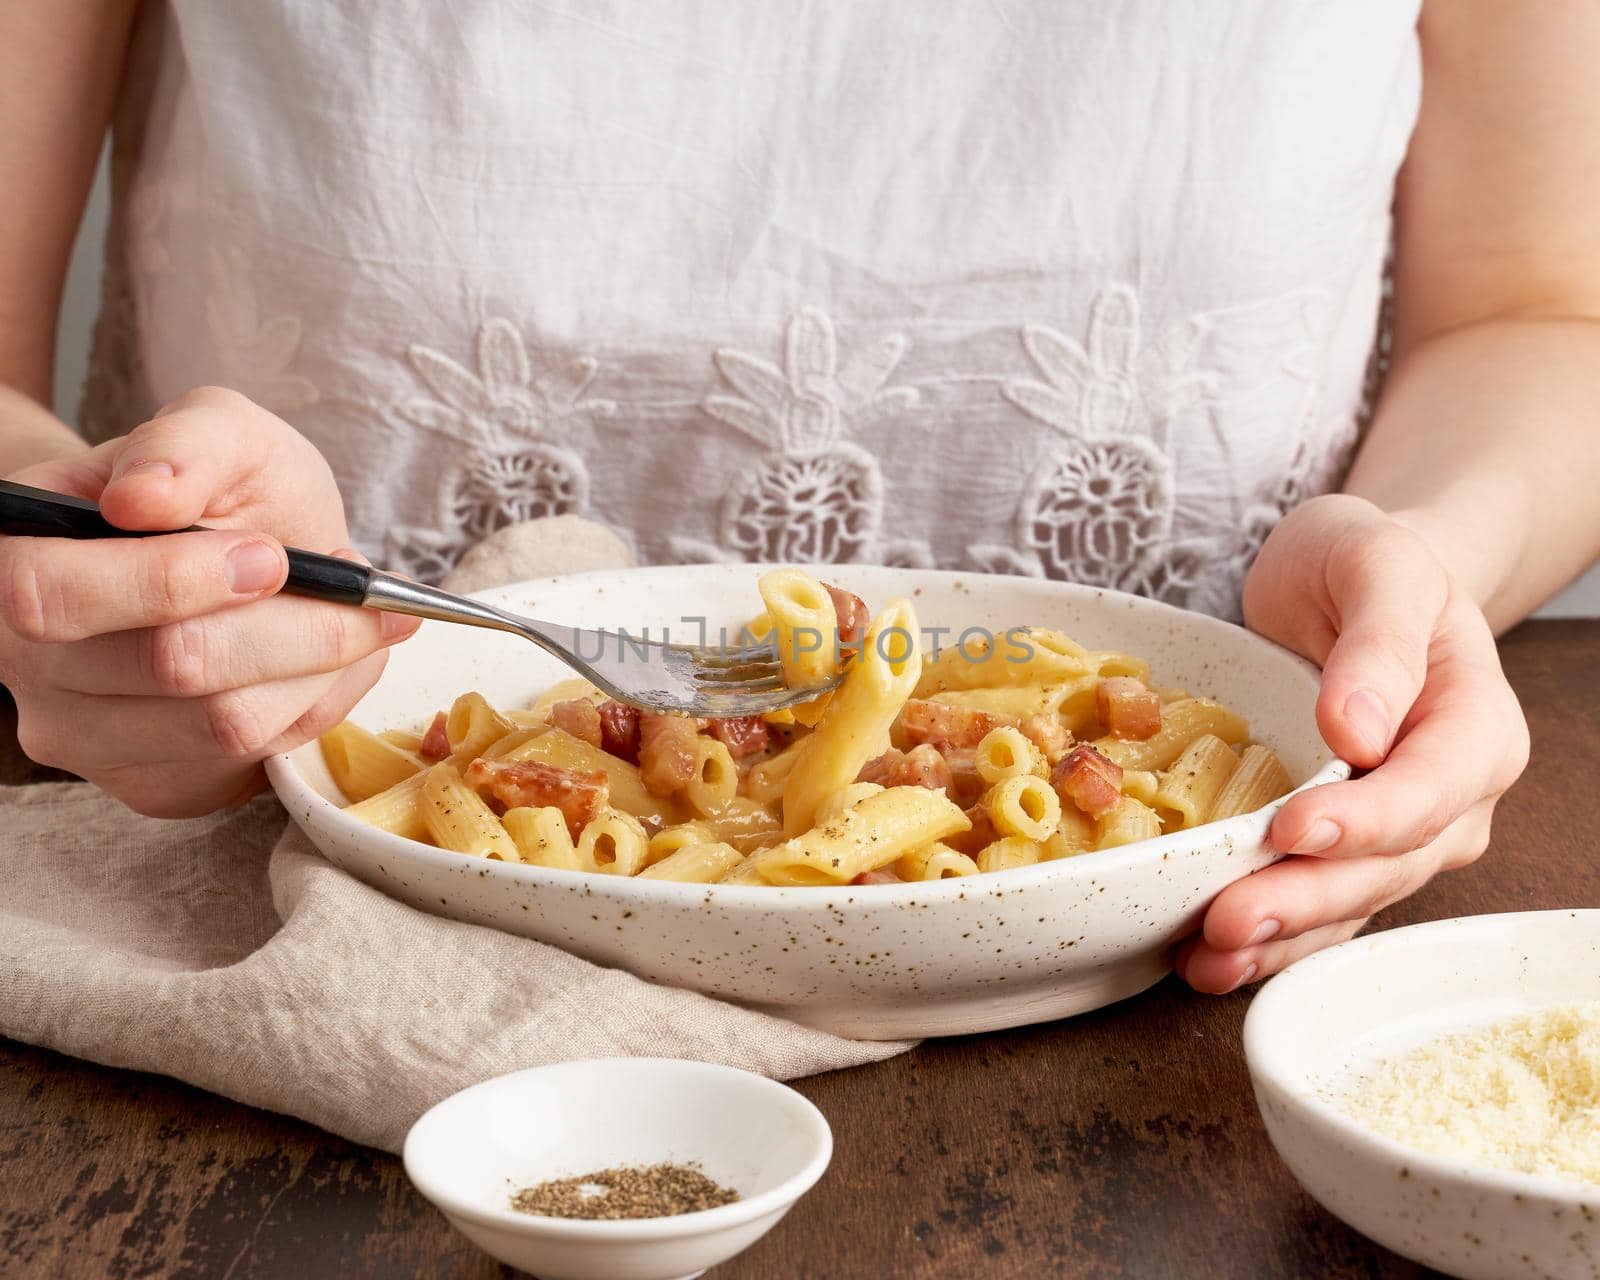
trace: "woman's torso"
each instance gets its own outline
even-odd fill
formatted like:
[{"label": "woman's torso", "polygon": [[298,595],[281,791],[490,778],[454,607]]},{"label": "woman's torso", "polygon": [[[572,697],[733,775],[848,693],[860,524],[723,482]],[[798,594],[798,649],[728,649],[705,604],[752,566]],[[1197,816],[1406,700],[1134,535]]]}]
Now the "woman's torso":
[{"label": "woman's torso", "polygon": [[1354,442],[1379,304],[1392,187],[1419,99],[1414,0],[1239,0],[1207,5],[1050,0],[965,4],[724,4],[716,0],[523,7],[493,0],[375,5],[307,0],[175,0],[146,14],[123,102],[108,292],[85,414],[95,433],[127,429],[163,400],[201,382],[234,386],[294,423],[321,447],[339,475],[356,541],[378,562],[435,579],[478,537],[514,519],[572,510],[622,531],[645,560],[873,561],[1032,573],[1122,587],[1227,615],[1253,550],[1284,509],[1335,482]]}]

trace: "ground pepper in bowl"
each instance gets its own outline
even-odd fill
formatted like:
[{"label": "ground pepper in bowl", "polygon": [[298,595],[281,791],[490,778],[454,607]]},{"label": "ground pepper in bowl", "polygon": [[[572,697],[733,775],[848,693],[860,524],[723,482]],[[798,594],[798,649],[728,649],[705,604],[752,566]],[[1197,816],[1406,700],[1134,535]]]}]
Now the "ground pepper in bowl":
[{"label": "ground pepper in bowl", "polygon": [[647,1166],[620,1166],[573,1177],[551,1180],[516,1191],[510,1206],[523,1213],[572,1219],[611,1220],[668,1217],[710,1209],[738,1201],[738,1193],[713,1181],[695,1164],[663,1163]]}]

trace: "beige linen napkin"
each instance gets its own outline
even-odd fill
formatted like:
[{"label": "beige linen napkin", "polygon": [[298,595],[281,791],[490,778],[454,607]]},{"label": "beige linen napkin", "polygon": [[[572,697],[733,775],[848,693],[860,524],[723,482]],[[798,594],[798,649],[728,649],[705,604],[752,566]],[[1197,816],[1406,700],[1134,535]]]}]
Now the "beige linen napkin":
[{"label": "beige linen napkin", "polygon": [[[906,1043],[852,1041],[591,964],[547,945],[432,916],[392,900],[323,861],[274,800],[265,796],[238,810],[182,823],[139,818],[83,783],[0,789],[0,1034],[116,1066],[164,1073],[246,1103],[296,1116],[358,1141],[397,1151],[410,1124],[432,1103],[478,1080],[528,1065],[597,1056],[674,1056],[727,1063],[778,1078],[789,1078],[881,1059],[909,1048]],[[473,556],[474,585],[625,561],[625,552],[610,533],[566,518],[515,527]]]}]

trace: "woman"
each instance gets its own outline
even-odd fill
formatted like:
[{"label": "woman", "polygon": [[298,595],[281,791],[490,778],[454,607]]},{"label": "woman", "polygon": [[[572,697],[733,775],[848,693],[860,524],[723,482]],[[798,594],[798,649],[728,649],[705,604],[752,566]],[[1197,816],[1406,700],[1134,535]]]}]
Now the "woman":
[{"label": "woman", "polygon": [[[91,496],[124,528],[220,530],[116,545],[0,544],[0,678],[16,692],[24,748],[154,815],[192,815],[237,801],[260,785],[259,761],[336,723],[371,684],[409,623],[279,598],[284,544],[349,547],[425,577],[439,574],[477,537],[510,519],[571,511],[610,523],[651,559],[871,560],[1005,570],[1104,583],[1229,615],[1282,642],[1323,666],[1318,721],[1330,745],[1370,774],[1296,798],[1271,828],[1289,859],[1224,891],[1179,966],[1196,989],[1223,992],[1356,931],[1370,914],[1484,850],[1493,803],[1524,767],[1527,732],[1491,639],[1578,572],[1600,545],[1592,407],[1600,390],[1600,14],[1471,0],[1311,2],[1117,3],[886,4],[584,6],[566,14],[490,0],[448,6],[66,0],[0,15],[0,380],[0,475]],[[93,448],[44,411],[62,272],[103,133],[114,118],[115,202],[108,285],[85,416]],[[1392,229],[1393,341],[1382,399],[1356,442]]]}]

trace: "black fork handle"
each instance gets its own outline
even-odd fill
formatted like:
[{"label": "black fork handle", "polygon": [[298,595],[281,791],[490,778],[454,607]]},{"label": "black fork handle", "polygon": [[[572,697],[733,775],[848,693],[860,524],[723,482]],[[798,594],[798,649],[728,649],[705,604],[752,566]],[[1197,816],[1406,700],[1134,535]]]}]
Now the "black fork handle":
[{"label": "black fork handle", "polygon": [[[94,502],[0,479],[0,535],[27,537],[52,537],[85,540],[112,538],[140,538],[203,530],[204,525],[182,530],[126,530],[108,523]],[[374,571],[367,566],[330,556],[286,546],[289,570],[284,592],[360,607],[365,601]]]}]

